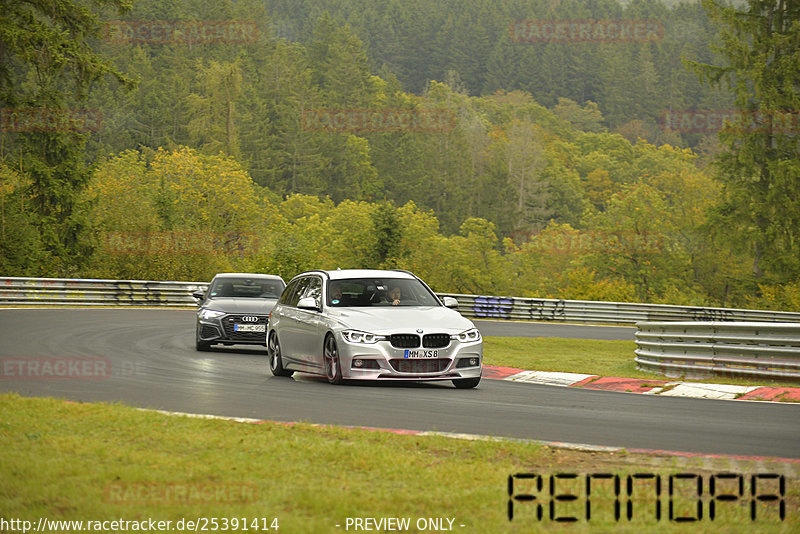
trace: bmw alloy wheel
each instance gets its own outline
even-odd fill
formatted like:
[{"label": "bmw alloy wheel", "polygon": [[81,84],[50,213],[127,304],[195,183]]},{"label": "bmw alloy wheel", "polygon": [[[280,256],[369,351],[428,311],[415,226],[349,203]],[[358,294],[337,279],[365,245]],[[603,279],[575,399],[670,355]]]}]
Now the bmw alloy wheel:
[{"label": "bmw alloy wheel", "polygon": [[329,383],[334,384],[339,384],[343,381],[340,361],[338,350],[335,339],[332,335],[328,335],[325,340],[323,353],[325,374]]}]

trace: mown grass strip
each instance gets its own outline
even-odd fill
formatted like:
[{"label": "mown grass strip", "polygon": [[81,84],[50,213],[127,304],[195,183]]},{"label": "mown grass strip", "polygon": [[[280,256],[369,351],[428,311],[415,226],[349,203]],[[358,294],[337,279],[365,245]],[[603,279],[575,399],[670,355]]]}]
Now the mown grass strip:
[{"label": "mown grass strip", "polygon": [[[417,529],[419,520],[439,519],[442,527],[452,518],[453,531],[466,533],[583,532],[743,532],[797,532],[800,527],[800,483],[797,463],[709,458],[692,458],[567,450],[521,441],[475,441],[309,425],[255,424],[174,416],[116,405],[69,403],[54,399],[31,399],[8,393],[0,396],[0,509],[4,519],[137,520],[152,518],[168,522],[218,517],[219,532],[226,517],[229,532],[254,532],[253,521],[269,527],[276,518],[280,533],[336,533],[357,531],[346,522],[358,518],[409,518],[409,532],[434,531]],[[751,520],[749,493],[732,503],[717,503],[716,519],[710,520],[709,476],[723,471],[744,475],[772,472],[785,477],[785,519],[779,519],[779,502],[757,502],[757,521]],[[689,524],[669,520],[668,478],[686,472],[703,478],[702,518]],[[614,485],[595,479],[591,494],[592,516],[586,520],[586,474],[608,473],[622,478],[622,519],[614,520]],[[517,478],[513,496],[536,493],[538,502],[515,501],[515,520],[508,521],[508,476],[520,473],[536,473],[545,477],[544,490]],[[697,496],[693,480],[683,481],[673,497],[673,517],[696,517]],[[574,494],[575,501],[557,501],[554,517],[576,517],[577,523],[566,525],[550,519],[549,475],[578,474],[577,480],[556,479],[556,494]],[[659,498],[645,483],[637,487],[633,500],[624,496],[626,476],[647,473],[662,476],[662,494]],[[628,501],[634,506],[632,521],[624,516]],[[655,519],[655,501],[661,502],[661,519]],[[543,519],[536,518],[537,503],[543,504]],[[766,492],[768,481],[757,491]]]}]

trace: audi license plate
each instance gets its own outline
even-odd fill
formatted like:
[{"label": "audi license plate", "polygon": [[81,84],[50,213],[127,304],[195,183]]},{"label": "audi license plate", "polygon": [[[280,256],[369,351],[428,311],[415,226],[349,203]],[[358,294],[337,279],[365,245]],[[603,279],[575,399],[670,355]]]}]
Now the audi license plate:
[{"label": "audi license plate", "polygon": [[408,359],[411,358],[438,358],[438,350],[412,350],[406,349],[404,352],[404,358]]},{"label": "audi license plate", "polygon": [[234,324],[234,331],[239,332],[265,332],[265,325],[261,324]]}]

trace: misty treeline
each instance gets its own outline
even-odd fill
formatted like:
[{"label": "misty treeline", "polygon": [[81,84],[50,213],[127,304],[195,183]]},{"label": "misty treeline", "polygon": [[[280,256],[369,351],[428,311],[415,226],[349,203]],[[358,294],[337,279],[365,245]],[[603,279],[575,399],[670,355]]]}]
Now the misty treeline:
[{"label": "misty treeline", "polygon": [[[729,186],[712,163],[726,150],[716,131],[664,128],[664,113],[692,110],[730,110],[736,103],[736,89],[704,80],[683,61],[724,65],[727,59],[711,47],[718,30],[699,2],[665,6],[659,2],[478,0],[461,1],[225,0],[216,3],[135,1],[127,12],[123,1],[105,0],[97,12],[97,32],[78,35],[99,58],[108,58],[109,70],[81,80],[75,91],[57,61],[46,62],[20,45],[3,96],[7,107],[90,109],[102,122],[90,132],[2,132],[0,271],[6,275],[178,280],[207,280],[218,271],[261,271],[288,277],[308,268],[386,267],[411,269],[441,292],[800,309],[800,275],[792,246],[767,254],[720,214],[733,214]],[[514,42],[514,21],[655,20],[664,32],[653,42]],[[244,41],[223,36],[206,43],[154,42],[152,29],[157,22],[182,20],[242,22],[251,25]],[[126,25],[145,28],[138,42],[108,32]],[[371,112],[382,113],[382,125],[357,123]],[[399,119],[404,113],[422,120],[412,124]]]}]

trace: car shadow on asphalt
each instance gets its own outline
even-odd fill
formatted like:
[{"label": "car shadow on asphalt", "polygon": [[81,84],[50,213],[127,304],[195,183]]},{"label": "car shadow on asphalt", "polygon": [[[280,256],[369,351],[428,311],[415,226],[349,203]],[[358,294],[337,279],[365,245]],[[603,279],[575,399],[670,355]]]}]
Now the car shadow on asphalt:
[{"label": "car shadow on asphalt", "polygon": [[198,355],[201,355],[209,353],[226,354],[243,354],[267,357],[267,348],[264,346],[242,345],[223,346],[215,345],[204,351],[196,351]]},{"label": "car shadow on asphalt", "polygon": [[[381,388],[390,387],[388,388],[426,389],[452,389],[452,382],[448,380],[434,381],[412,381],[387,379],[385,380],[344,380],[341,385],[347,387]],[[327,383],[327,379],[323,376],[303,373],[299,372],[295,372],[290,379],[300,382],[312,382]]]}]

